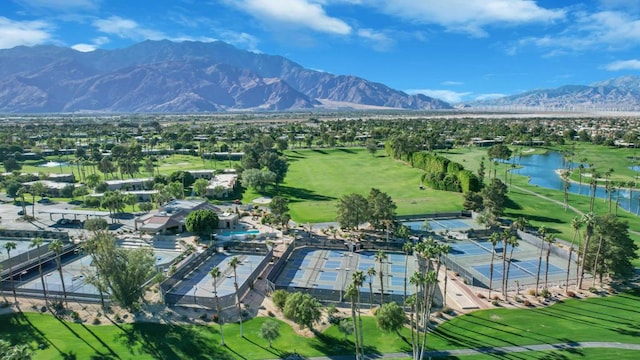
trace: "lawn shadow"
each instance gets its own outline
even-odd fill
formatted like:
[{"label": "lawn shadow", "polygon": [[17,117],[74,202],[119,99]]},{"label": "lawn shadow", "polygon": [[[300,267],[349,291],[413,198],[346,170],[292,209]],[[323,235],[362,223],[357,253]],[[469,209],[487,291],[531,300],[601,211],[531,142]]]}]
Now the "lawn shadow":
[{"label": "lawn shadow", "polygon": [[356,152],[351,149],[345,148],[338,148],[339,151],[344,152],[350,154],[356,154]]},{"label": "lawn shadow", "polygon": [[511,198],[507,197],[506,196],[505,203],[505,207],[506,209],[521,210],[523,209],[522,206],[512,200]]},{"label": "lawn shadow", "polygon": [[20,312],[2,316],[0,318],[0,323],[2,326],[3,333],[0,339],[7,339],[12,343],[28,343],[34,341],[38,343],[41,349],[46,349],[52,347],[64,358],[73,354],[64,352],[52,342],[48,339],[46,335],[38,328],[20,311]]},{"label": "lawn shadow", "polygon": [[282,355],[278,350],[272,347],[271,348],[263,346],[259,344],[245,336],[243,339],[260,348],[278,357]]},{"label": "lawn shadow", "polygon": [[227,348],[223,348],[204,336],[203,331],[198,331],[192,326],[181,326],[170,324],[140,323],[134,323],[124,326],[112,321],[123,332],[116,336],[133,352],[137,350],[136,345],[141,344],[141,350],[158,359],[171,359],[192,358],[218,360],[230,360],[234,358],[229,352],[231,349]]},{"label": "lawn shadow", "polygon": [[329,201],[336,199],[333,197],[317,194],[313,191],[305,189],[288,186],[284,186],[280,185],[278,194],[282,196],[289,198],[291,202],[308,201]]},{"label": "lawn shadow", "polygon": [[313,152],[319,153],[325,155],[326,155],[329,153],[325,151],[320,149],[312,149]]}]

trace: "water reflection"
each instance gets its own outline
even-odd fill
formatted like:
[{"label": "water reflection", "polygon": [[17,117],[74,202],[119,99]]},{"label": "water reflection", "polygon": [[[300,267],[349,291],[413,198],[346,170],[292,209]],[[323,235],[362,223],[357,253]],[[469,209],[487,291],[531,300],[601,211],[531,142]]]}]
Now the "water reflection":
[{"label": "water reflection", "polygon": [[[558,152],[549,152],[542,155],[528,155],[520,157],[519,162],[522,168],[511,170],[516,174],[527,176],[530,180],[530,184],[560,191],[564,191],[563,181],[557,171],[565,166],[562,155]],[[633,199],[630,199],[631,192],[627,189],[621,188],[620,190],[614,189],[611,194],[612,202],[619,201],[619,207],[637,214],[638,212],[640,191],[636,189],[632,192]],[[587,170],[583,170],[582,186],[578,183],[570,183],[569,188],[570,193],[590,196],[591,192],[589,184],[591,175]],[[603,186],[598,186],[596,190],[596,197],[607,200],[609,195]],[[577,168],[579,164],[573,163],[572,168]]]}]

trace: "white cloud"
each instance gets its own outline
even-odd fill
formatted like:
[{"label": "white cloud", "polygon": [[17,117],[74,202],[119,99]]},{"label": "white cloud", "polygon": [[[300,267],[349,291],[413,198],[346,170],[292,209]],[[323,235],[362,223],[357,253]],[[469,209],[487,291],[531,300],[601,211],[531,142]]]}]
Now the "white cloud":
[{"label": "white cloud", "polygon": [[604,68],[609,71],[633,70],[640,70],[640,60],[634,59],[630,60],[627,60],[617,61],[607,64]]},{"label": "white cloud", "polygon": [[223,41],[227,42],[237,47],[245,49],[254,52],[259,52],[257,46],[259,42],[258,38],[250,34],[244,32],[224,31],[220,34]]},{"label": "white cloud", "polygon": [[474,97],[474,100],[479,101],[491,100],[507,96],[506,94],[498,93],[488,93],[486,94],[481,94]]},{"label": "white cloud", "polygon": [[455,81],[445,81],[441,83],[441,85],[448,86],[459,86],[464,84],[463,82]]},{"label": "white cloud", "polygon": [[574,13],[575,19],[571,25],[560,33],[547,35],[542,37],[531,37],[520,40],[516,46],[520,47],[532,45],[538,47],[551,49],[550,56],[564,54],[568,51],[581,51],[595,49],[611,50],[622,49],[637,45],[640,41],[640,17],[634,17],[624,12],[618,11],[603,11],[594,13],[578,12]]},{"label": "white cloud", "polygon": [[458,103],[463,101],[467,97],[473,93],[469,92],[457,92],[449,90],[422,89],[421,89],[410,89],[405,91],[409,94],[422,94],[431,97],[440,99],[450,103]]},{"label": "white cloud", "polygon": [[358,30],[357,33],[358,36],[365,39],[373,44],[374,49],[378,51],[385,51],[392,47],[395,43],[393,39],[392,39],[384,33],[370,29],[363,28]]},{"label": "white cloud", "polygon": [[431,0],[427,1],[405,0],[386,1],[376,0],[371,3],[382,11],[416,23],[441,25],[451,31],[467,33],[474,36],[487,36],[486,31],[482,28],[488,25],[501,24],[545,23],[563,19],[566,14],[564,9],[548,9],[538,6],[535,1],[529,0]]},{"label": "white cloud", "polygon": [[102,45],[107,44],[110,40],[106,37],[99,37],[92,40],[92,43],[88,44],[86,43],[82,43],[76,44],[70,47],[73,49],[80,52],[90,52],[94,51]]},{"label": "white cloud", "polygon": [[337,18],[329,16],[325,11],[321,4],[306,0],[241,0],[235,1],[227,0],[228,3],[240,8],[260,20],[282,24],[293,25],[299,27],[308,28],[315,31],[340,35],[346,35],[351,33],[352,29],[348,24]]},{"label": "white cloud", "polygon": [[100,0],[15,0],[17,3],[28,6],[33,7],[50,9],[57,10],[84,9],[95,9],[99,7]]},{"label": "white cloud", "polygon": [[14,21],[5,17],[0,17],[0,48],[3,49],[10,48],[21,45],[31,46],[45,43],[51,39],[51,35],[49,31],[50,27],[48,23],[41,21]]},{"label": "white cloud", "polygon": [[138,23],[132,20],[119,17],[120,16],[112,16],[106,19],[99,19],[94,21],[93,24],[99,31],[107,34],[114,35],[122,38],[126,38],[136,40],[141,40],[145,39],[154,40],[158,40],[167,38],[163,33],[153,30],[141,27]]}]

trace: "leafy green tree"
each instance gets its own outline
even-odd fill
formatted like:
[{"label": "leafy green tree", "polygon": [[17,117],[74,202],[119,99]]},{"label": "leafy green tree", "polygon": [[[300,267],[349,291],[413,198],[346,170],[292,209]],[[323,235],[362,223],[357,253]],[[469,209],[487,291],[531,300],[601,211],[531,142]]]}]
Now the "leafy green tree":
[{"label": "leafy green tree", "polygon": [[393,302],[383,304],[376,312],[375,315],[378,327],[383,331],[392,332],[397,332],[403,327],[406,322],[406,316],[404,310],[398,305],[394,302]]},{"label": "leafy green tree", "polygon": [[466,210],[476,211],[480,211],[484,208],[482,195],[476,192],[470,191],[464,193],[464,197],[463,208]]},{"label": "leafy green tree", "polygon": [[489,184],[482,189],[481,193],[483,200],[483,205],[485,209],[497,218],[503,215],[504,210],[507,197],[506,195],[507,189],[506,185],[500,180],[494,177]]},{"label": "leafy green tree", "polygon": [[288,295],[289,295],[287,291],[281,289],[273,292],[272,296],[272,300],[275,306],[282,311],[284,309]]},{"label": "leafy green tree", "polygon": [[260,170],[258,169],[247,169],[242,172],[242,183],[245,187],[249,188],[253,188],[259,192],[264,193],[266,186],[274,182],[276,178],[276,174],[271,171],[267,169]]},{"label": "leafy green tree", "polygon": [[365,146],[368,152],[374,157],[378,149],[377,142],[375,141],[376,140],[371,138],[366,141]]},{"label": "leafy green tree", "polygon": [[4,160],[3,163],[5,170],[5,172],[11,172],[19,170],[21,170],[22,166],[17,162],[15,158],[11,157]]},{"label": "leafy green tree", "polygon": [[320,302],[307,293],[295,292],[287,297],[286,303],[283,312],[284,316],[300,325],[302,328],[306,327],[313,330],[313,325],[321,319],[321,310],[322,306]]},{"label": "leafy green tree", "polygon": [[192,174],[186,171],[183,171],[179,170],[174,172],[169,175],[169,182],[177,182],[183,185],[184,189],[193,185],[195,181],[195,179]]},{"label": "leafy green tree", "polygon": [[139,203],[139,207],[140,211],[147,213],[153,209],[153,204],[150,202],[141,202],[143,203]]},{"label": "leafy green tree", "polygon": [[209,182],[205,179],[201,178],[196,180],[193,184],[193,188],[196,195],[204,198],[207,194],[207,188],[209,184]]},{"label": "leafy green tree", "polygon": [[84,229],[90,231],[94,232],[103,231],[108,229],[109,225],[107,220],[103,218],[90,218],[92,219],[87,219],[84,223]]},{"label": "leafy green tree", "polygon": [[213,211],[209,209],[201,209],[190,212],[187,216],[185,220],[185,224],[187,231],[194,233],[203,234],[209,234],[215,230],[218,226],[218,215]]},{"label": "leafy green tree", "polygon": [[12,197],[16,197],[19,189],[21,188],[21,184],[16,181],[11,179],[6,181],[5,184],[6,191],[8,196]]},{"label": "leafy green tree", "polygon": [[372,226],[377,229],[383,228],[385,221],[391,221],[395,220],[397,206],[390,196],[387,193],[383,192],[376,188],[372,188],[367,199],[369,220]]},{"label": "leafy green tree", "polygon": [[60,190],[60,196],[64,198],[73,198],[74,194],[75,186],[74,184],[69,184],[65,186]]},{"label": "leafy green tree", "polygon": [[135,311],[138,307],[144,293],[143,284],[151,278],[155,271],[154,267],[155,259],[151,250],[146,248],[134,249],[117,248],[115,235],[105,232],[99,232],[87,241],[84,248],[92,256],[98,277],[98,287],[103,287],[108,289],[112,297],[124,307],[131,311]]},{"label": "leafy green tree", "polygon": [[338,213],[337,220],[341,227],[346,228],[353,228],[357,229],[359,225],[368,219],[368,203],[366,198],[361,195],[356,193],[347,194],[340,198],[337,205]]},{"label": "leafy green tree", "polygon": [[271,199],[269,206],[269,208],[274,216],[281,216],[289,211],[288,201],[289,200],[285,198],[280,196],[276,196]]},{"label": "leafy green tree", "polygon": [[272,348],[272,342],[281,336],[280,331],[280,324],[278,321],[271,319],[267,319],[262,325],[260,329],[259,335],[262,339],[267,340],[269,344],[269,348]]},{"label": "leafy green tree", "polygon": [[353,322],[350,318],[345,318],[341,320],[340,321],[338,325],[338,330],[345,335],[345,339],[346,338],[354,332],[354,327]]},{"label": "leafy green tree", "polygon": [[631,261],[638,258],[638,245],[633,242],[629,235],[629,227],[627,222],[619,219],[610,213],[605,215],[596,217],[595,222],[594,236],[598,240],[589,244],[585,257],[585,268],[592,273],[594,277],[600,277],[601,282],[603,277],[606,273],[615,279],[621,279],[633,275],[634,268]]}]

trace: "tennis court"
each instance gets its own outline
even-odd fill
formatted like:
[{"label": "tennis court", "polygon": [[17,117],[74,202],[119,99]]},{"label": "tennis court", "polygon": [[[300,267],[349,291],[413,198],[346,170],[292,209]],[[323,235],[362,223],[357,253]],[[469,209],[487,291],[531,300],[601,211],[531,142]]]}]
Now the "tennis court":
[{"label": "tennis court", "polygon": [[425,220],[413,221],[405,221],[401,223],[408,227],[413,231],[424,231],[427,224],[429,229],[434,232],[453,231],[467,231],[471,229],[481,229],[482,227],[470,218],[463,218],[447,219],[441,218],[443,219],[427,219],[425,224]]},{"label": "tennis court", "polygon": [[[287,264],[276,279],[275,285],[282,288],[301,288],[325,290],[335,293],[344,291],[350,285],[354,271],[362,271],[365,275],[365,280],[360,289],[363,294],[367,294],[371,291],[369,285],[370,280],[373,292],[378,294],[381,292],[380,273],[382,269],[382,278],[385,294],[396,295],[404,295],[405,269],[408,278],[416,270],[417,266],[414,256],[407,256],[402,253],[386,253],[386,258],[381,263],[375,260],[376,253],[371,251],[356,253],[347,251],[305,248],[301,248],[293,252],[288,259]],[[376,275],[370,278],[366,273],[371,269],[375,269]],[[411,287],[409,286],[406,291],[411,295]]]},{"label": "tennis court", "polygon": [[[451,251],[448,256],[448,261],[452,261],[452,270],[459,273],[463,273],[470,282],[477,286],[488,286],[490,277],[494,288],[500,287],[503,275],[502,264],[504,252],[502,242],[498,243],[493,254],[493,276],[491,277],[492,245],[486,237],[479,239],[450,239],[445,242],[451,246]],[[512,249],[508,244],[506,250],[506,257],[513,256],[508,274],[509,282],[508,287],[512,288],[516,287],[515,281],[524,286],[535,284],[537,275],[539,248],[521,239],[518,246]],[[550,283],[555,285],[566,282],[566,272],[567,260],[551,252],[547,275]],[[541,266],[541,277],[545,275],[547,265],[543,258]],[[570,274],[575,274],[575,264],[571,264]]]}]

